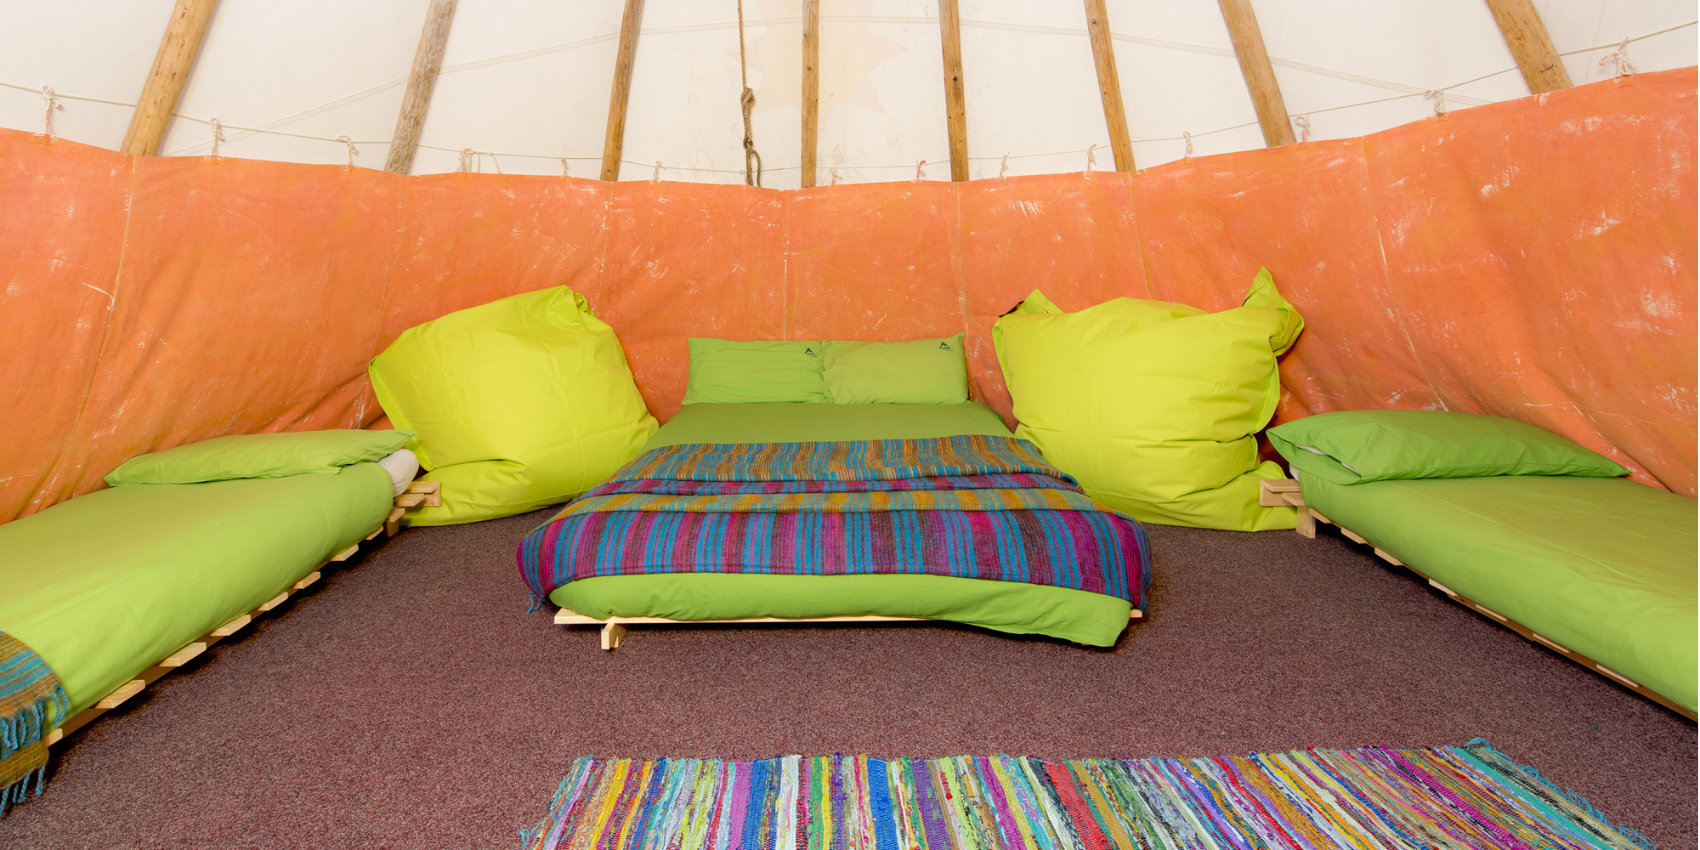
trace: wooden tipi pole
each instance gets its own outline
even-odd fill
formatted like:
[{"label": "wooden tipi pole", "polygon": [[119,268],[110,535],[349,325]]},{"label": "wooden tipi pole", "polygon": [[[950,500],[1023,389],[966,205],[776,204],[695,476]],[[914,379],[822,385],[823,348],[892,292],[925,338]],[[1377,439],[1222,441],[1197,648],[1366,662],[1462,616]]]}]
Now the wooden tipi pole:
[{"label": "wooden tipi pole", "polygon": [[1572,83],[1562,60],[1552,42],[1549,34],[1531,0],[1485,0],[1532,95],[1570,87]]},{"label": "wooden tipi pole", "polygon": [[609,107],[601,172],[601,180],[612,181],[618,178],[635,52],[641,25],[643,0],[626,0],[622,21],[618,51]]},{"label": "wooden tipi pole", "polygon": [[1108,133],[1117,171],[1133,171],[1135,167],[1124,103],[1121,92],[1105,4],[1105,0],[1085,0],[1089,36],[1095,62]]},{"label": "wooden tipi pole", "polygon": [[965,102],[960,35],[960,18],[957,0],[940,0],[940,23],[944,65],[944,76],[952,181],[965,181],[969,179],[968,146],[966,136]]},{"label": "wooden tipi pole", "polygon": [[150,156],[156,154],[191,71],[217,0],[177,0],[154,62],[120,148],[123,153],[141,156]]},{"label": "wooden tipi pole", "polygon": [[1267,145],[1273,147],[1294,143],[1296,139],[1274,71],[1250,0],[1219,0],[1220,7]]},{"label": "wooden tipi pole", "polygon": [[428,110],[435,82],[439,74],[457,0],[433,0],[427,13],[385,166],[387,172],[402,174],[410,173],[424,119]]}]

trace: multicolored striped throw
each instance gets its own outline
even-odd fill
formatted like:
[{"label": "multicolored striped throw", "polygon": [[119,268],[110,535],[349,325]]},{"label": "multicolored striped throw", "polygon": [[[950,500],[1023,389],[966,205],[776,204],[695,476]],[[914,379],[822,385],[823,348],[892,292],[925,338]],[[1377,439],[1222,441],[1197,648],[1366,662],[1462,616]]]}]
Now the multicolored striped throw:
[{"label": "multicolored striped throw", "polygon": [[916,573],[1047,584],[1117,596],[1143,608],[1148,572],[1146,536],[1137,522],[1092,502],[1073,479],[1045,463],[1033,444],[1012,438],[980,435],[911,440],[760,444],[694,444],[664,447],[644,454],[525,537],[517,553],[520,573],[537,599],[569,581],[600,576],[685,572],[729,572],[812,575]]},{"label": "multicolored striped throw", "polygon": [[1651,847],[1639,834],[1613,826],[1586,804],[1478,740],[1460,748],[1319,750],[1216,758],[1088,759],[1053,762],[1010,756],[888,760],[863,756],[787,757],[753,761],[579,758],[558,788],[547,815],[521,838],[527,850],[734,848],[738,850],[934,850],[938,848],[1032,850],[1342,848],[1574,849]]},{"label": "multicolored striped throw", "polygon": [[69,701],[56,675],[37,654],[22,642],[0,631],[0,816],[4,815],[10,804],[23,801],[32,791],[39,794],[43,785],[49,749],[44,739],[51,716],[64,719],[69,709]]}]

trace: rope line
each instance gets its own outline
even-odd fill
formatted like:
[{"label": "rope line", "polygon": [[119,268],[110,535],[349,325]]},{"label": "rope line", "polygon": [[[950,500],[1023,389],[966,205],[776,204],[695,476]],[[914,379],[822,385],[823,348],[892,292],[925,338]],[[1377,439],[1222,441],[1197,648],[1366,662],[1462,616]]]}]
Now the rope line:
[{"label": "rope line", "polygon": [[[763,169],[750,132],[754,94],[747,84],[747,65],[742,0],[738,0],[741,92],[740,103],[744,114],[746,163],[743,170],[685,166],[665,166],[670,171],[717,174],[744,174],[747,184],[759,186]],[[1444,97],[1447,92],[1499,76],[1518,72],[1518,68],[1506,68],[1433,89],[1413,91],[1364,101],[1312,109],[1287,116],[1309,135],[1311,116],[1419,97],[1435,101],[1437,112],[1444,110]],[[228,141],[222,132],[226,129],[252,135],[266,135],[304,140],[343,144],[347,147],[350,167],[357,144],[390,145],[391,139],[354,140],[348,136],[326,137],[273,129],[222,124],[217,118],[207,119],[173,112],[172,117],[209,127],[213,156],[219,156],[219,143]],[[1599,59],[1600,66],[1616,61],[1616,75],[1619,79],[1637,72],[1628,59],[1628,45],[1700,25],[1698,20],[1674,25],[1652,32],[1610,43],[1564,51],[1558,56],[1569,57],[1605,50],[1616,50]],[[65,111],[65,101],[134,109],[137,103],[87,96],[58,93],[49,86],[35,87],[0,81],[0,88],[38,95],[46,99],[45,134],[52,139],[52,111]],[[420,148],[461,155],[461,172],[480,166],[483,156],[490,156],[498,174],[502,172],[497,156],[558,161],[567,175],[569,160],[600,162],[601,156],[572,156],[474,151],[470,148],[454,148],[420,143]],[[1180,135],[1132,139],[1130,143],[1184,142],[1190,156],[1193,139],[1258,126],[1257,120],[1206,131],[1184,132]],[[970,162],[1002,161],[1000,173],[1007,170],[1007,161],[1033,158],[1087,155],[1090,160],[1094,148],[1104,143],[1096,143],[1087,148],[1040,153],[969,157]],[[833,166],[834,173],[841,169],[855,171],[908,169],[909,163]],[[684,27],[656,28],[654,32],[693,31],[729,28],[725,23]],[[497,64],[497,60],[483,60],[453,67],[458,70]],[[554,51],[550,48],[543,48],[505,58],[519,59]],[[621,160],[625,164],[656,168],[657,177],[662,167],[659,162],[645,163]],[[576,47],[604,41],[609,38],[595,37],[565,45]],[[756,22],[765,26],[801,18],[787,18]],[[780,166],[774,172],[800,171],[802,166]],[[1024,27],[1038,31],[1051,32],[1054,28]],[[1023,28],[1013,25],[1001,26],[997,28]],[[842,16],[832,16],[829,20],[838,21]]]},{"label": "rope line", "polygon": [[742,0],[737,0],[738,34],[740,65],[740,78],[742,86],[740,101],[743,123],[743,137],[742,141],[745,163],[745,184],[758,187],[761,185],[762,166],[761,158],[755,147],[752,131],[752,114],[755,103],[755,94],[748,84],[744,17]]}]

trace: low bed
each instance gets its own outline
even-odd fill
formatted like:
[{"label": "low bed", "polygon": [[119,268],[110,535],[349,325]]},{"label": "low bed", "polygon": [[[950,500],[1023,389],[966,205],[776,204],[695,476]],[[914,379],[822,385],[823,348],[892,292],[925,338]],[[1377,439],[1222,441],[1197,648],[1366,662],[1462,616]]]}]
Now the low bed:
[{"label": "low bed", "polygon": [[391,476],[376,463],[359,463],[332,474],[185,484],[148,484],[121,486],[86,494],[4,526],[0,564],[0,629],[31,647],[57,674],[71,705],[53,724],[69,732],[65,721],[109,698],[144,671],[291,589],[319,566],[383,528],[393,506]]},{"label": "low bed", "polygon": [[1449,598],[1691,719],[1696,715],[1698,671],[1696,581],[1697,522],[1695,500],[1626,479],[1623,467],[1532,425],[1487,416],[1426,411],[1354,411],[1311,416],[1271,430],[1271,440],[1292,465],[1295,480],[1264,482],[1267,502],[1300,508],[1299,533],[1314,537],[1316,521],[1332,524],[1388,562],[1415,571]]},{"label": "low bed", "polygon": [[[528,535],[519,552],[520,569],[534,593],[561,607],[559,624],[603,624],[603,649],[616,647],[626,624],[648,622],[871,620],[894,619],[947,620],[1011,633],[1044,635],[1096,646],[1112,646],[1131,618],[1140,616],[1149,576],[1144,534],[1135,521],[1106,511],[1091,518],[1101,537],[1077,563],[1039,564],[1041,545],[1030,538],[1016,546],[1004,532],[978,528],[960,540],[970,549],[1002,544],[1022,551],[979,551],[978,569],[995,561],[1032,567],[1031,582],[969,576],[972,568],[958,564],[957,574],[914,571],[915,565],[885,561],[866,570],[839,565],[833,540],[814,540],[796,571],[826,574],[793,574],[766,548],[753,560],[747,546],[735,557],[710,557],[694,571],[679,572],[653,558],[633,573],[561,579],[589,566],[567,563],[588,557],[587,545],[569,553],[562,524],[585,518],[579,503],[604,496],[604,484]],[[798,445],[868,446],[873,441],[886,452],[964,450],[968,442],[1037,453],[1029,444],[1014,439],[994,412],[978,403],[940,405],[783,403],[779,404],[688,404],[660,430],[632,466],[654,469],[668,447],[714,446],[706,455],[793,452]],[[959,515],[965,523],[1009,521],[1011,528],[1041,514],[1050,519],[1070,514],[1083,498],[1066,478],[1038,494],[1066,509],[1002,510],[980,507]],[[865,519],[881,529],[882,516],[919,516],[926,512],[878,508],[842,514]],[[843,542],[843,546],[879,549],[885,540]],[[956,550],[945,561],[975,560]],[[984,482],[968,486],[1002,490]],[[816,491],[816,483],[793,488]],[[787,545],[776,538],[775,551]]]}]

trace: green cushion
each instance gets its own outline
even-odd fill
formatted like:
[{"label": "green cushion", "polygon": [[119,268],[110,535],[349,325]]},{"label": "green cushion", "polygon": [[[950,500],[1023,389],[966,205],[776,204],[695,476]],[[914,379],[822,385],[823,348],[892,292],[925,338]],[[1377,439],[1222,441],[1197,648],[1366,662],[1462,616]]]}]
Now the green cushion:
[{"label": "green cushion", "polygon": [[1181,304],[1121,298],[1074,313],[1063,313],[1037,293],[994,325],[994,342],[1020,425],[1015,433],[1038,444],[1049,461],[1078,478],[1087,492],[1117,510],[1149,522],[1240,530],[1292,528],[1296,518],[1291,508],[1258,506],[1258,480],[1283,477],[1278,464],[1258,462],[1254,435],[1268,423],[1280,395],[1275,356],[1290,346],[1303,327],[1303,319],[1277,292],[1266,270],[1260,272],[1243,306],[1212,314]]},{"label": "green cushion", "polygon": [[730,404],[788,402],[825,402],[829,400],[824,379],[823,343],[819,341],[739,341],[709,338],[689,338],[689,378],[682,404],[709,403]]},{"label": "green cushion", "polygon": [[146,484],[185,484],[249,478],[276,478],[302,474],[330,474],[349,464],[377,460],[403,447],[414,434],[404,430],[323,430],[219,437],[133,457],[104,477],[111,486]]},{"label": "green cushion", "polygon": [[948,337],[895,342],[825,341],[824,378],[830,400],[839,404],[962,404],[968,400],[968,384],[966,362],[963,352],[963,333]]},{"label": "green cushion", "polygon": [[1317,414],[1272,428],[1268,433],[1271,444],[1295,467],[1335,483],[1346,484],[1393,479],[1452,478],[1509,475],[1576,475],[1607,478],[1629,474],[1626,468],[1563,437],[1533,425],[1502,417],[1443,411],[1403,410],[1361,410]]},{"label": "green cushion", "polygon": [[442,505],[409,514],[414,525],[440,525],[509,516],[563,501],[594,486],[637,453],[658,427],[644,405],[613,329],[595,317],[583,297],[562,286],[514,296],[450,314],[405,331],[369,365],[374,390],[393,423],[418,433],[412,445],[429,480],[442,481]]}]

